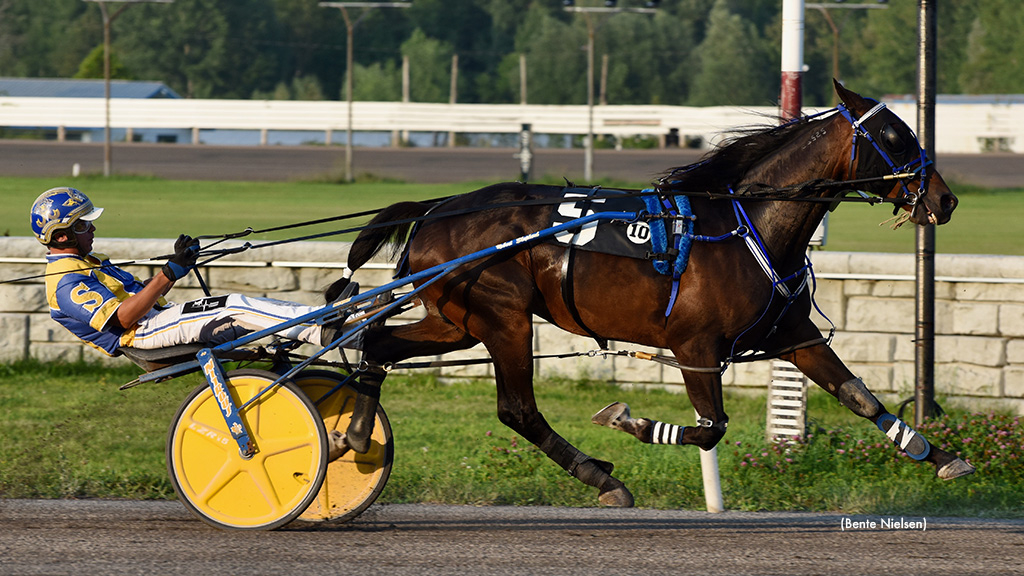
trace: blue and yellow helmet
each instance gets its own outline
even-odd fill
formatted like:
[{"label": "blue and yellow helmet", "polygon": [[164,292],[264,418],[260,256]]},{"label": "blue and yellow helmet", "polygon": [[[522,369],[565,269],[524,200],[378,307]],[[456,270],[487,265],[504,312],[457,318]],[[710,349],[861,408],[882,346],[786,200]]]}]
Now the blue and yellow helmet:
[{"label": "blue and yellow helmet", "polygon": [[77,189],[66,187],[57,187],[42,193],[34,202],[31,211],[31,228],[37,239],[44,245],[50,245],[55,231],[72,227],[77,220],[93,221],[101,215],[103,208],[95,208],[88,197]]}]

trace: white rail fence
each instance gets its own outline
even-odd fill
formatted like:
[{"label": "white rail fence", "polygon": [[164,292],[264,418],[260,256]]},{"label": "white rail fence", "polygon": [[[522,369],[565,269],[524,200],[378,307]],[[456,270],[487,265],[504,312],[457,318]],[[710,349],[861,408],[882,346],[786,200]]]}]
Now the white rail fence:
[{"label": "white rail fence", "polygon": [[[936,255],[936,388],[939,399],[980,409],[1007,409],[1024,413],[1024,256]],[[914,255],[830,252],[812,251],[817,278],[816,300],[837,328],[833,346],[854,372],[891,406],[912,395],[914,379]],[[311,304],[322,303],[322,290],[339,276],[349,247],[345,243],[303,242],[244,253],[206,268],[205,279],[214,293],[238,292]],[[78,341],[49,318],[43,279],[37,278],[0,286],[0,363],[31,357],[46,361],[103,357]],[[592,358],[536,360],[538,374],[582,377],[634,386],[683,390],[680,371],[629,357]],[[41,274],[45,265],[40,245],[32,237],[0,237],[0,279],[8,280]],[[573,336],[539,319],[534,328],[536,354],[584,352],[595,348],[592,339]],[[733,391],[773,389],[773,361],[734,364],[723,376],[723,383]],[[171,240],[107,239],[101,248],[116,261],[131,261],[166,252]],[[366,289],[392,281],[393,264],[380,262],[362,267],[354,277]],[[493,377],[489,365],[446,367],[437,373],[444,378]],[[204,295],[190,276],[170,296],[179,303]],[[148,278],[160,268],[160,263],[130,268],[139,277]],[[486,353],[478,349],[446,355],[446,359],[477,358]],[[411,321],[423,312],[419,308],[398,320]],[[820,328],[827,333],[830,323],[815,316]],[[618,349],[639,349],[631,345],[616,343]]]},{"label": "white rail fence", "polygon": [[[116,129],[170,129],[191,131],[193,143],[199,143],[200,130],[313,131],[328,133],[348,130],[347,103],[335,101],[288,101],[161,99],[112,99],[110,125]],[[510,134],[520,132],[524,123],[531,124],[535,134],[587,134],[588,130],[588,107],[580,105],[452,104],[385,102],[353,102],[352,129],[357,131]],[[681,136],[700,137],[705,143],[714,142],[721,132],[743,125],[770,123],[778,111],[775,107],[693,107],[644,105],[607,105],[594,107],[594,133],[619,136],[650,135],[663,136],[675,128]],[[936,108],[937,153],[974,153],[992,150],[1024,152],[1024,104],[939,104]],[[68,129],[103,128],[106,120],[104,98],[28,98],[0,97],[0,126]],[[890,107],[913,127],[917,109],[913,103],[894,103]]]}]

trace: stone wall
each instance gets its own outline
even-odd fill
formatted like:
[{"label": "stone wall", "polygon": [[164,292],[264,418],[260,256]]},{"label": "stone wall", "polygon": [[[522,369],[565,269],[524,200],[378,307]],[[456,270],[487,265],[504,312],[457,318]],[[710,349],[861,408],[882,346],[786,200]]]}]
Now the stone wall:
[{"label": "stone wall", "polygon": [[[977,409],[1006,408],[1024,412],[1024,257],[941,255],[936,257],[936,351],[935,384],[938,397],[966,403]],[[817,302],[837,328],[832,347],[871,388],[890,401],[911,397],[914,383],[914,255],[816,251],[812,255],[817,275]],[[309,242],[249,251],[205,268],[205,276],[214,294],[235,291],[313,304],[319,303],[322,290],[339,275],[347,252],[347,243]],[[117,363],[82,345],[49,318],[42,278],[0,286],[0,362],[32,356],[46,361],[90,358]],[[582,376],[632,385],[661,386],[678,389],[682,382],[679,371],[653,363],[624,357],[593,358],[536,360],[539,372],[547,375]],[[43,250],[33,238],[0,238],[0,279],[7,280],[43,273]],[[102,239],[100,247],[116,262],[141,259],[148,255],[169,253],[171,240]],[[570,335],[546,323],[537,323],[534,346],[538,354],[592,350],[594,341]],[[726,386],[748,389],[768,386],[771,362],[732,365],[723,376]],[[364,288],[389,282],[393,271],[387,263],[372,263],[355,275]],[[489,365],[445,368],[440,373],[447,378],[490,376]],[[203,295],[190,275],[170,295],[180,302]],[[128,265],[138,277],[150,277],[161,263]],[[479,347],[444,358],[476,358],[487,354]],[[632,345],[613,343],[615,349],[646,350]],[[413,321],[416,311],[396,321]],[[819,317],[818,325],[827,331],[828,323]]]}]

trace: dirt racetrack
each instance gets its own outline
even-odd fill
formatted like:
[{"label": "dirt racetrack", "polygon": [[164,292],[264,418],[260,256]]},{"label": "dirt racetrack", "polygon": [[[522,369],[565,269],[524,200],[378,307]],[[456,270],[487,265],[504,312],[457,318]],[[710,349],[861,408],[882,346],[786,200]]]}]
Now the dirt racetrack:
[{"label": "dirt racetrack", "polygon": [[[113,145],[113,173],[149,175],[170,179],[287,181],[339,176],[343,172],[343,147],[303,146],[273,146],[255,147],[123,143]],[[475,148],[355,148],[354,153],[354,172],[418,183],[481,181],[486,182],[510,181],[520,178],[520,168],[513,149]],[[52,142],[14,140],[0,140],[0,176],[70,177],[73,164],[78,164],[82,174],[103,172],[103,145],[98,143]],[[1024,154],[995,153],[938,155],[937,167],[950,182],[1001,188],[1024,187]],[[650,182],[666,169],[697,161],[704,152],[690,149],[595,150],[594,175],[632,182]],[[536,149],[534,155],[533,182],[559,183],[563,177],[582,183],[583,151],[579,149]]]},{"label": "dirt racetrack", "polygon": [[192,517],[180,503],[95,500],[0,500],[0,574],[223,574],[362,575],[507,574],[524,575],[727,574],[854,575],[865,574],[1024,574],[1024,520],[965,519],[796,513],[758,513],[593,509],[534,507],[484,507],[416,505],[375,505],[349,524],[309,524],[296,522],[276,532],[230,532],[217,530]]}]

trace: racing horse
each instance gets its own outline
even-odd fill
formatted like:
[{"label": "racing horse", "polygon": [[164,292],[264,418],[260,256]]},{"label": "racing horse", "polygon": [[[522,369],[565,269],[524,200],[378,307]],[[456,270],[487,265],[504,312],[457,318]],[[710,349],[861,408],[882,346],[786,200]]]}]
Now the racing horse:
[{"label": "racing horse", "polygon": [[[366,451],[386,364],[414,357],[442,354],[483,344],[493,360],[498,418],[583,483],[598,488],[602,506],[632,507],[633,495],[613,473],[613,464],[585,455],[553,430],[539,410],[534,397],[533,314],[571,333],[668,349],[682,372],[688,397],[699,417],[696,426],[678,426],[644,418],[632,418],[626,405],[615,403],[596,415],[594,421],[629,433],[646,443],[692,444],[708,451],[725,435],[728,419],[723,402],[721,371],[742,350],[789,361],[854,413],[871,421],[909,456],[933,464],[939,478],[949,479],[974,472],[973,466],[937,447],[893,415],[841,361],[810,317],[813,302],[807,285],[809,240],[827,210],[848,192],[858,191],[893,200],[904,219],[921,225],[947,223],[958,200],[932,166],[910,128],[883,105],[834,84],[842,104],[828,113],[799,118],[783,125],[738,132],[695,164],[667,171],[653,189],[662,196],[699,191],[690,197],[693,247],[684,273],[676,279],[656,272],[649,261],[593,252],[573,253],[551,240],[529,241],[479,261],[471,261],[419,293],[427,317],[411,325],[373,325],[363,333],[364,366],[370,366],[359,378],[360,393],[345,441],[356,451]],[[328,300],[346,288],[350,275],[387,245],[404,252],[406,275],[550,226],[564,187],[504,182],[437,203],[403,202],[386,207],[357,238],[350,249],[347,273],[327,290]]]}]

